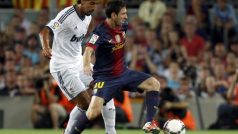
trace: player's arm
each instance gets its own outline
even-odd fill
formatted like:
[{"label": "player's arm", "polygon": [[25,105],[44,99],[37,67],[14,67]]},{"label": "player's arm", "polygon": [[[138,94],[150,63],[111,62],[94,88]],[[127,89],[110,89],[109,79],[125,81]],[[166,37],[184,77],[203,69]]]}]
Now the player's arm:
[{"label": "player's arm", "polygon": [[231,84],[230,88],[228,90],[227,94],[227,98],[228,100],[232,100],[233,99],[233,95],[236,85],[238,81],[238,71],[236,71],[235,75]]},{"label": "player's arm", "polygon": [[91,57],[94,51],[95,50],[91,47],[88,47],[88,45],[85,49],[83,56],[83,63],[84,73],[87,75],[92,75],[91,61]]},{"label": "player's arm", "polygon": [[64,29],[69,27],[70,25],[68,24],[71,20],[67,18],[62,21],[60,20],[63,20],[59,18],[61,18],[65,15],[63,10],[62,12],[61,10],[61,12],[57,14],[57,16],[53,19],[40,31],[39,35],[41,43],[42,49],[43,49],[42,51],[43,55],[49,58],[51,58],[52,54],[51,56],[51,49],[53,41],[53,37],[59,33]]},{"label": "player's arm", "polygon": [[90,36],[90,35],[93,31],[95,27],[96,23],[95,25],[95,19],[93,17],[89,25],[86,35],[86,37]]},{"label": "player's arm", "polygon": [[99,35],[95,33],[94,32],[91,36],[89,41],[86,45],[86,46],[83,56],[83,66],[84,70],[83,68],[85,74],[88,75],[92,75],[91,61],[91,57],[94,51],[100,43]]},{"label": "player's arm", "polygon": [[51,50],[50,43],[52,40],[52,36],[50,34],[51,31],[50,30],[48,27],[44,27],[39,34],[41,44],[42,48],[42,54],[46,57],[51,58]]}]

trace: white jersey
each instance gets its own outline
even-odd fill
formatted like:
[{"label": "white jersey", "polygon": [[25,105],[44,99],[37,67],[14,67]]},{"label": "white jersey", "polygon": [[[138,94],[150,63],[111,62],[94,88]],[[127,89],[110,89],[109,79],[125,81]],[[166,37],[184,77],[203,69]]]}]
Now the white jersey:
[{"label": "white jersey", "polygon": [[83,63],[82,58],[83,60],[82,53],[82,41],[84,38],[87,32],[88,27],[91,21],[91,16],[80,16],[80,15],[76,10],[75,8],[76,4],[75,6],[71,6],[64,9],[58,13],[56,17],[47,24],[47,25],[52,31],[54,35],[53,41],[52,52],[52,56],[50,62],[50,72],[57,72],[64,69],[69,68],[73,68],[77,67],[81,68]]}]

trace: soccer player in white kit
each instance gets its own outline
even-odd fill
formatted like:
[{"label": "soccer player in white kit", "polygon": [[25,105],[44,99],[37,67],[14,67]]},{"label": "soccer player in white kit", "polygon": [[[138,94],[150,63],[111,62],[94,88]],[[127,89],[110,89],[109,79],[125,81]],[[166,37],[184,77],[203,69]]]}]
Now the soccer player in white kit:
[{"label": "soccer player in white kit", "polygon": [[[86,111],[90,102],[90,97],[87,91],[88,86],[92,80],[92,76],[85,75],[83,71],[82,41],[87,33],[91,20],[91,16],[99,0],[78,0],[77,4],[73,6],[67,7],[58,13],[56,17],[48,23],[44,29],[39,33],[42,46],[42,52],[44,56],[50,58],[50,72],[54,78],[57,82],[61,90],[68,99],[70,101],[76,102],[77,104],[71,112],[70,115],[69,121],[64,133],[67,134],[72,134],[72,129],[74,129],[75,124],[79,117],[82,112]],[[111,134],[116,134],[115,125],[115,108],[113,100],[112,100],[103,107],[102,112],[106,130],[106,133]],[[52,42],[52,49],[50,46]]]}]

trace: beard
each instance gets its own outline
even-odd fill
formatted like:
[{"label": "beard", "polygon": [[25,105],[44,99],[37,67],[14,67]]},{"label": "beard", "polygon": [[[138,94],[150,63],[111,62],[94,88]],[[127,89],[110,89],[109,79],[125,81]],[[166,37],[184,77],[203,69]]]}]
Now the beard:
[{"label": "beard", "polygon": [[89,11],[84,15],[89,16],[93,13],[93,11]]}]

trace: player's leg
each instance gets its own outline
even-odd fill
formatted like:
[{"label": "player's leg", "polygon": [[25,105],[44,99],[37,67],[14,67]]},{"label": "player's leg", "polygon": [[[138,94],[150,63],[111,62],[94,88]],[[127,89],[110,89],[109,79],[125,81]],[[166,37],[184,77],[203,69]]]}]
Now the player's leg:
[{"label": "player's leg", "polygon": [[91,100],[88,110],[87,109],[86,114],[82,114],[79,119],[79,121],[75,130],[73,134],[81,133],[87,126],[91,121],[92,121],[100,114],[104,104],[110,101],[113,97],[117,91],[121,89],[120,87],[121,85],[119,81],[118,83],[118,79],[110,79],[110,81],[105,81],[101,79],[99,80],[95,80],[96,84],[95,82],[94,91],[95,93]]},{"label": "player's leg", "polygon": [[54,73],[52,73],[52,75],[57,82],[61,90],[68,99],[68,100],[72,101],[77,104],[73,110],[71,111],[69,120],[67,126],[65,130],[65,134],[71,134],[74,127],[75,126],[79,116],[87,109],[90,101],[90,97],[86,91],[85,88],[86,88],[82,82],[79,78],[79,74],[76,68],[74,71],[73,69],[68,69]]},{"label": "player's leg", "polygon": [[147,130],[144,131],[149,132],[151,132],[156,131],[153,133],[158,133],[159,131],[159,127],[158,129],[157,124],[154,123],[153,119],[155,115],[157,110],[155,107],[157,107],[159,104],[159,95],[160,83],[153,77],[149,75],[142,72],[132,71],[133,70],[128,70],[126,75],[125,77],[128,83],[128,87],[133,90],[134,89],[138,89],[142,90],[146,92],[146,97],[145,99],[147,111],[146,120],[149,123],[146,123],[145,127],[142,128]]},{"label": "player's leg", "polygon": [[75,127],[79,118],[82,113],[85,113],[85,110],[82,110],[80,107],[76,106],[75,106],[71,112],[69,118],[68,123],[64,132],[64,134],[72,134],[74,127],[74,125]]},{"label": "player's leg", "polygon": [[75,97],[72,101],[77,103],[75,104],[77,104],[71,112],[70,115],[68,123],[66,127],[65,132],[64,134],[72,134],[73,131],[75,126],[76,126],[79,118],[83,113],[84,115],[89,105],[90,99],[90,97],[86,91],[82,91],[80,94]]},{"label": "player's leg", "polygon": [[146,119],[148,122],[153,120],[154,114],[155,116],[156,111],[155,107],[158,106],[159,102],[159,91],[160,85],[158,81],[153,77],[151,77],[147,79],[141,83],[138,87],[138,88],[143,89],[144,89],[145,92],[146,90],[145,104],[146,102],[147,110],[147,119]]},{"label": "player's leg", "polygon": [[[101,111],[105,126],[105,129],[106,133],[111,134],[116,134],[115,123],[115,106],[113,100],[114,99],[110,100],[105,106],[104,105]],[[94,83],[92,83],[93,78],[91,76],[85,75],[83,71],[80,71],[80,78],[85,85],[85,86],[89,88],[87,91],[90,92],[92,92],[94,85]],[[88,93],[91,94],[93,93]]]},{"label": "player's leg", "polygon": [[90,103],[88,110],[87,109],[86,113],[84,112],[80,115],[78,119],[77,124],[74,128],[74,131],[73,129],[72,134],[79,134],[83,132],[83,131],[88,125],[92,121],[100,114],[101,114],[101,110],[105,101],[104,100],[103,98],[97,96],[93,96]]},{"label": "player's leg", "polygon": [[138,87],[139,88],[144,90],[145,92],[146,90],[145,104],[146,102],[147,112],[146,121],[147,121],[143,128],[144,131],[146,132],[159,133],[159,127],[158,129],[157,124],[153,119],[156,113],[157,109],[154,107],[157,107],[159,104],[159,92],[160,84],[154,77],[150,77],[141,83]]},{"label": "player's leg", "polygon": [[104,121],[106,132],[108,134],[116,134],[115,123],[115,117],[116,119],[115,115],[116,117],[115,113],[116,115],[115,111],[115,107],[113,99],[111,99],[104,107],[103,105],[102,114]]}]

